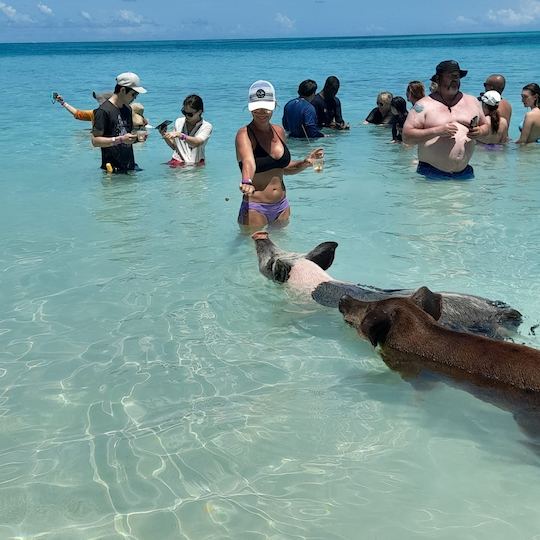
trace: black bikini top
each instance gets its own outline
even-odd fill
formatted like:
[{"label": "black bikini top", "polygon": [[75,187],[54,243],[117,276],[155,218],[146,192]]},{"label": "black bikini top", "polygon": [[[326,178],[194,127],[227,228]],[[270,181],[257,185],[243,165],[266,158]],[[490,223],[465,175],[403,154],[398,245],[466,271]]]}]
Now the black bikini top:
[{"label": "black bikini top", "polygon": [[[282,156],[277,159],[273,158],[260,144],[255,134],[248,124],[247,128],[248,132],[252,135],[256,142],[256,145],[253,151],[256,167],[256,172],[261,173],[273,169],[279,168],[283,169],[290,163],[291,159],[290,151],[285,143],[273,128],[272,129],[282,143],[284,150]],[[239,166],[242,170],[242,161],[239,161]]]}]

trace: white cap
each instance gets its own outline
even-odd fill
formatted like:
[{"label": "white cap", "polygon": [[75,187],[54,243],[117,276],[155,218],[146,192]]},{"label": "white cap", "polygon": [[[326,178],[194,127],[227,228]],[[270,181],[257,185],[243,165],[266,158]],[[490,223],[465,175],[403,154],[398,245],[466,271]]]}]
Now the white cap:
[{"label": "white cap", "polygon": [[275,90],[273,86],[269,81],[259,80],[250,85],[248,96],[248,110],[252,111],[263,108],[272,111],[274,110],[276,105]]},{"label": "white cap", "polygon": [[132,89],[138,93],[143,94],[148,91],[140,85],[140,80],[139,76],[134,73],[130,72],[120,73],[116,78],[116,81],[118,85]]},{"label": "white cap", "polygon": [[481,96],[481,101],[484,103],[489,106],[493,106],[494,107],[498,105],[502,98],[498,91],[491,90],[486,92]]}]

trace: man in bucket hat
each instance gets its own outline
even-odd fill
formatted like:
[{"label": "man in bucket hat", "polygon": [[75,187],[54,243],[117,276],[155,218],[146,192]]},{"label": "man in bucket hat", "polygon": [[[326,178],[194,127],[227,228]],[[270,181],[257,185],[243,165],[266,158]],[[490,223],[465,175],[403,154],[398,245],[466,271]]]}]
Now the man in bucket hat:
[{"label": "man in bucket hat", "polygon": [[475,145],[475,139],[486,135],[489,129],[483,111],[476,97],[462,93],[460,89],[460,80],[468,74],[466,70],[461,69],[456,60],[446,60],[436,65],[436,72],[430,79],[437,83],[437,90],[417,102],[409,114],[403,128],[403,142],[418,145],[418,173],[433,179],[470,179],[474,177],[474,170],[469,164]]},{"label": "man in bucket hat", "polygon": [[116,84],[113,95],[101,104],[99,108],[94,111],[94,117],[92,133],[92,146],[101,148],[102,159],[101,168],[111,172],[125,172],[138,169],[134,156],[132,145],[137,141],[137,136],[132,133],[133,129],[132,111],[130,105],[140,93],[146,93],[146,89],[141,86],[139,77],[134,72],[120,73],[116,78]]}]

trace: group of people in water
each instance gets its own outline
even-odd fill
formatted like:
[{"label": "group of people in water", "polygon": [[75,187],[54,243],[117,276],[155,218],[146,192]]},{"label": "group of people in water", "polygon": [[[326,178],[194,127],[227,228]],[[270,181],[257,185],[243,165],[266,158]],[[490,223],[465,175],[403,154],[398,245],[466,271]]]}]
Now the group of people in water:
[{"label": "group of people in water", "polygon": [[[502,75],[489,75],[484,84],[485,91],[477,97],[460,92],[461,79],[468,74],[455,60],[446,60],[437,64],[427,96],[422,81],[411,81],[406,90],[406,100],[389,92],[380,92],[375,106],[363,123],[392,127],[392,141],[418,146],[418,173],[430,179],[471,179],[475,172],[469,163],[476,143],[498,147],[508,142],[508,132],[512,111],[510,103],[502,97],[506,82]],[[248,109],[252,117],[250,123],[238,129],[235,140],[236,154],[241,177],[239,188],[243,196],[237,220],[240,225],[251,228],[261,228],[268,224],[286,224],[290,216],[290,206],[286,196],[284,176],[298,173],[309,168],[324,157],[324,148],[311,149],[303,159],[293,160],[287,145],[287,136],[310,140],[329,136],[328,130],[347,130],[351,127],[343,119],[340,100],[337,95],[341,82],[331,75],[318,95],[316,82],[310,79],[300,82],[298,96],[284,105],[282,126],[271,122],[277,101],[275,89],[269,81],[257,80],[248,89]],[[126,72],[117,76],[114,91],[93,95],[100,105],[95,110],[81,111],[67,103],[61,95],[53,93],[53,98],[77,119],[92,121],[92,145],[101,149],[102,159],[101,168],[111,172],[125,172],[138,169],[134,156],[133,144],[146,138],[144,131],[150,127],[141,104],[133,103],[137,96],[147,92],[136,73]],[[170,167],[205,164],[205,146],[212,133],[212,125],[203,118],[204,106],[201,96],[191,94],[184,99],[180,116],[175,120],[172,131],[168,131],[168,121],[155,127],[174,154],[167,163]],[[530,108],[520,126],[519,144],[540,142],[540,87],[534,82],[523,87],[521,97],[525,107]],[[412,109],[407,111],[407,101],[411,103]]]}]

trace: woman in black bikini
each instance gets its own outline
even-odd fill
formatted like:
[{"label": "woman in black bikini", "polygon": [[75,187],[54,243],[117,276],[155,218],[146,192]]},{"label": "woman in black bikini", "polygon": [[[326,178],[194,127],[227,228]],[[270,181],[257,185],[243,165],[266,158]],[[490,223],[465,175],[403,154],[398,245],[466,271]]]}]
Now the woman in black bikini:
[{"label": "woman in black bikini", "polygon": [[314,159],[323,157],[323,150],[319,148],[314,150],[303,160],[291,161],[290,153],[285,142],[285,132],[281,126],[271,124],[270,120],[276,104],[274,87],[268,81],[256,81],[249,89],[248,108],[252,114],[253,119],[251,123],[241,128],[236,135],[236,152],[242,176],[240,187],[243,197],[238,218],[238,224],[252,228],[259,228],[271,223],[286,224],[291,214],[283,178],[287,174],[295,174],[311,166]]}]

